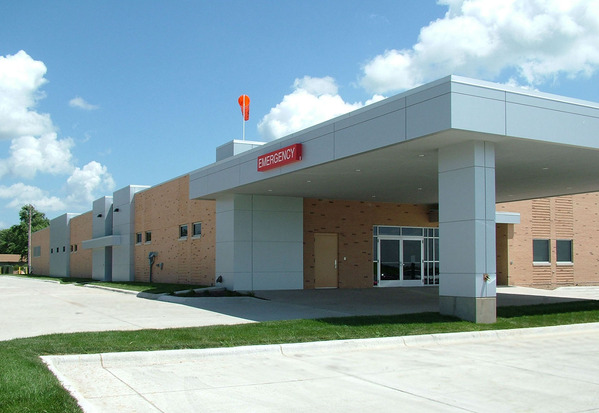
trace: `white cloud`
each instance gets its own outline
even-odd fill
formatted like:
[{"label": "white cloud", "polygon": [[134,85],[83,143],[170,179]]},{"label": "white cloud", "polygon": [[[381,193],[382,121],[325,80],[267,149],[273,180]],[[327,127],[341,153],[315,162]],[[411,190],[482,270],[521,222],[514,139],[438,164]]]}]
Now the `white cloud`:
[{"label": "white cloud", "polygon": [[[35,104],[43,95],[39,90],[46,81],[44,77],[46,68],[43,62],[35,61],[23,50],[14,55],[0,56],[0,139],[12,139],[7,159],[0,159],[0,178],[33,179],[42,174],[62,175],[64,180],[62,188],[48,190],[20,182],[0,186],[0,199],[6,202],[5,207],[18,210],[24,204],[31,203],[43,212],[59,212],[87,210],[94,199],[114,189],[115,183],[106,166],[94,161],[88,163],[82,167],[77,166],[72,152],[75,146],[75,141],[69,137],[60,138],[56,132],[49,115],[35,112]],[[87,110],[98,108],[78,96],[69,102],[71,106]],[[57,177],[50,185],[60,185],[60,181]]]},{"label": "white cloud", "polygon": [[80,97],[75,97],[69,101],[69,106],[85,110],[89,110],[87,111],[98,109],[99,107],[98,105],[94,105],[89,103],[82,98]]},{"label": "white cloud", "polygon": [[115,183],[110,173],[108,173],[107,167],[95,161],[91,161],[82,168],[75,168],[72,174],[67,180],[67,203],[88,206],[97,196],[95,195],[97,191],[114,191]]},{"label": "white cloud", "polygon": [[440,4],[446,5],[450,8],[444,17],[433,22],[421,29],[418,41],[411,49],[388,50],[372,59],[364,65],[361,85],[369,91],[383,93],[411,88],[430,80],[452,74],[496,79],[504,70],[516,70],[518,82],[534,86],[554,79],[561,75],[570,77],[592,75],[599,67],[599,0],[494,0],[439,0]]},{"label": "white cloud", "polygon": [[25,135],[39,135],[55,131],[49,114],[39,114],[32,109],[43,95],[38,89],[47,81],[44,77],[46,71],[46,67],[43,62],[33,60],[25,51],[20,51],[14,55],[0,56],[0,139],[10,139]]},{"label": "white cloud", "polygon": [[1,160],[0,173],[0,178],[5,175],[10,175],[29,179],[33,179],[37,173],[62,174],[69,174],[73,169],[71,148],[75,145],[71,138],[58,139],[56,133],[47,133],[38,138],[31,136],[24,136],[13,139],[10,148],[11,156],[7,159]]},{"label": "white cloud", "polygon": [[294,91],[283,98],[282,102],[276,105],[258,124],[259,133],[264,139],[269,140],[279,138],[340,115],[362,107],[363,103],[346,103],[338,94],[338,88],[333,77],[317,78],[306,76],[301,79],[296,79],[294,83]]},{"label": "white cloud", "polygon": [[36,209],[44,212],[61,210],[65,208],[65,203],[56,196],[49,196],[47,192],[37,187],[23,184],[24,183],[17,183],[10,186],[0,186],[0,199],[6,199],[11,201],[6,206],[13,208],[19,208],[24,205],[29,204],[35,205]]}]

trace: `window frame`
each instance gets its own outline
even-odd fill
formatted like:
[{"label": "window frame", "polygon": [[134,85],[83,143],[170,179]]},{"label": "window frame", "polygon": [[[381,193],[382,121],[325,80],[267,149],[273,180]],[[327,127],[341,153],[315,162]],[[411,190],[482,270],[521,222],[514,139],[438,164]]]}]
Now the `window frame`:
[{"label": "window frame", "polygon": [[[200,221],[198,222],[194,222],[192,225],[192,238],[201,238],[202,234],[202,222]],[[199,233],[196,233],[196,226],[199,226]]]},{"label": "window frame", "polygon": [[[557,239],[556,242],[556,264],[559,265],[573,265],[573,258],[574,254],[573,249],[573,240],[571,239]],[[566,242],[569,244],[569,256],[570,260],[564,261],[566,260],[560,260],[559,255],[560,249],[559,244]]]},{"label": "window frame", "polygon": [[142,234],[141,232],[137,232],[136,234],[136,238],[135,242],[137,246],[138,245],[142,244],[142,240],[143,240]]},{"label": "window frame", "polygon": [[[544,266],[551,265],[551,240],[549,239],[542,239],[538,238],[540,239],[533,239],[532,251],[533,265],[538,266]],[[547,245],[547,253],[546,251],[547,260],[536,260],[535,253],[535,242],[541,242],[541,241],[546,243]]]},{"label": "window frame", "polygon": [[144,237],[145,241],[145,244],[151,244],[152,238],[152,231],[145,231]]},{"label": "window frame", "polygon": [[188,224],[182,224],[180,225],[179,226],[179,240],[186,240],[188,237],[189,231]]}]

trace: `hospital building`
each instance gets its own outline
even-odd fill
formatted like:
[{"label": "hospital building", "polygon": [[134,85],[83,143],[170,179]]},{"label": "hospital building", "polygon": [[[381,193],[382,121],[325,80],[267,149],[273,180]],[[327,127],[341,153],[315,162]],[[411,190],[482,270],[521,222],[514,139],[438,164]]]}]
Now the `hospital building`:
[{"label": "hospital building", "polygon": [[129,185],[94,201],[90,211],[80,214],[65,214],[52,219],[49,227],[33,234],[32,266],[35,273],[64,277],[86,277],[110,281],[146,281],[220,286],[239,291],[329,288],[365,288],[408,287],[438,288],[440,312],[476,322],[495,322],[496,285],[514,285],[547,288],[570,285],[599,285],[599,104],[451,75],[268,143],[234,139],[216,148],[216,162],[154,186]]}]

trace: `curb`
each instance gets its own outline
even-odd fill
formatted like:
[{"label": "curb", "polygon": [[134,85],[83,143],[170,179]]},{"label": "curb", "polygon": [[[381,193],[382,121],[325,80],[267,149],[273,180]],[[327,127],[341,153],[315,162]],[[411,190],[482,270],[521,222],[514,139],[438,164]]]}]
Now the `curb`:
[{"label": "curb", "polygon": [[82,355],[44,356],[43,360],[48,364],[94,363],[101,362],[103,368],[132,365],[178,364],[186,361],[221,356],[243,356],[269,353],[273,355],[294,356],[319,352],[334,351],[343,352],[402,347],[409,348],[461,344],[475,341],[484,342],[506,340],[517,338],[544,337],[599,330],[599,323],[579,324],[506,330],[492,330],[477,332],[443,333],[429,335],[340,340],[299,343],[276,344],[202,349],[122,352]]},{"label": "curb", "polygon": [[110,287],[106,286],[102,286],[89,284],[84,284],[83,287],[99,289],[104,290],[121,293],[126,294],[134,295],[139,293],[137,291],[127,290]]}]

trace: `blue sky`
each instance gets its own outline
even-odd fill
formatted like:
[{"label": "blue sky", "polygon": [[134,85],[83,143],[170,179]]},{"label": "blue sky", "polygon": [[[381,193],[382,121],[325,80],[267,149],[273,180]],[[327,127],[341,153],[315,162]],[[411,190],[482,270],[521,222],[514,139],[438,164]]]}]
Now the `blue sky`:
[{"label": "blue sky", "polygon": [[129,184],[154,185],[214,162],[216,147],[232,139],[241,139],[243,121],[236,98],[243,93],[251,96],[250,119],[246,124],[246,140],[271,140],[451,73],[599,102],[599,0],[562,1],[558,0],[434,0],[212,1],[64,1],[0,0],[0,213],[0,229],[17,223],[19,207],[30,202],[52,219],[65,212],[84,212],[91,209],[91,201]]}]

